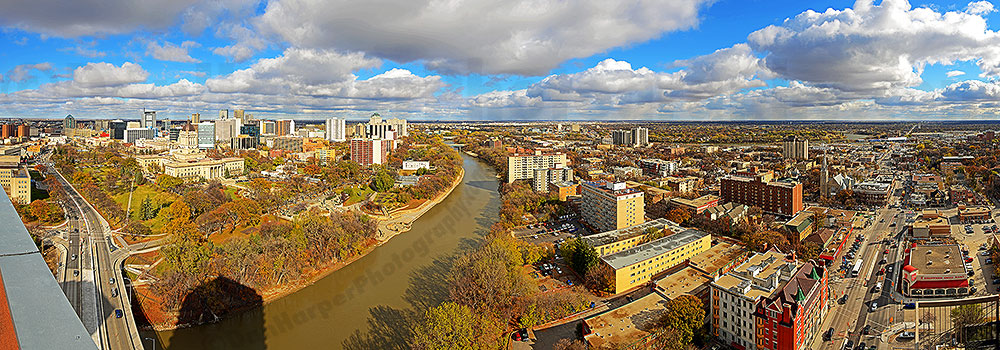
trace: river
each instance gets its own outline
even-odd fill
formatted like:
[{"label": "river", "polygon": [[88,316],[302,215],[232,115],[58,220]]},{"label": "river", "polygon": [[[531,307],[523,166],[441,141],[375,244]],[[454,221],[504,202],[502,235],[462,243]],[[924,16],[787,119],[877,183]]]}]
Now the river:
[{"label": "river", "polygon": [[[303,289],[273,301],[261,307],[223,320],[217,323],[163,332],[143,332],[143,337],[157,337],[156,349],[379,349],[404,347],[399,341],[406,333],[401,321],[413,310],[438,303],[447,297],[447,287],[441,281],[452,259],[460,253],[476,246],[497,218],[500,201],[497,191],[498,181],[492,168],[476,159],[462,153],[465,177],[451,195],[414,222],[410,231],[400,234],[365,256]],[[152,339],[144,339],[148,350]]]}]

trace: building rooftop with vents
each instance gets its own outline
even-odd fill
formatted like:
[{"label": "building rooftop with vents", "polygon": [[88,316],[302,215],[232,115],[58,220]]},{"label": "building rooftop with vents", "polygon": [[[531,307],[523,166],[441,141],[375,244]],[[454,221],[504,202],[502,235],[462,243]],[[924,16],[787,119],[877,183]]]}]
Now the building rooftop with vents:
[{"label": "building rooftop with vents", "polygon": [[709,236],[709,234],[695,229],[687,229],[685,231],[664,237],[642,245],[617,253],[602,258],[613,268],[618,269],[638,263],[681,247]]}]

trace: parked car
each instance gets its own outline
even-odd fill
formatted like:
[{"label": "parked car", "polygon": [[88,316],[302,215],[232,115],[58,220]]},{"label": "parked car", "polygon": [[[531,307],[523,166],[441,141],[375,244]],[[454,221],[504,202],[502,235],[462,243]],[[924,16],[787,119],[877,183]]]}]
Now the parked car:
[{"label": "parked car", "polygon": [[911,331],[904,331],[896,338],[901,339],[914,339],[915,337],[915,333]]},{"label": "parked car", "polygon": [[870,305],[869,312],[874,312],[877,310],[878,306],[878,305],[877,301],[872,301]]}]

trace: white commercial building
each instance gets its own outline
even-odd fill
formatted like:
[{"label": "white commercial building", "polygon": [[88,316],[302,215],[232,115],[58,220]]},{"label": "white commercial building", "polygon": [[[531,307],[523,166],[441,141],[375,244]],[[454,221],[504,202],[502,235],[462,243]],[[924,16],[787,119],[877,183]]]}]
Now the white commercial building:
[{"label": "white commercial building", "polygon": [[406,160],[402,162],[402,170],[408,170],[413,171],[418,170],[422,168],[426,169],[430,169],[430,165],[429,161],[424,161]]},{"label": "white commercial building", "polygon": [[153,139],[155,136],[155,130],[148,128],[131,128],[125,130],[124,141],[127,143],[135,143],[139,139]]}]

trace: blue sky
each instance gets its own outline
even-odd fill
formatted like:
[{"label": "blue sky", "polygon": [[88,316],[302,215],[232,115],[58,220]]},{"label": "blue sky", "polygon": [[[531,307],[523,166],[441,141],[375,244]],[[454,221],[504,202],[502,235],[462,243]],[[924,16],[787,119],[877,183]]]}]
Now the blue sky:
[{"label": "blue sky", "polygon": [[995,79],[1000,69],[999,13],[989,1],[810,1],[762,0],[502,1],[470,0],[444,3],[426,0],[396,1],[278,0],[259,2],[185,0],[165,3],[148,0],[75,5],[46,1],[9,5],[0,16],[0,117],[58,117],[70,113],[83,118],[133,118],[141,108],[157,109],[165,116],[178,119],[195,112],[210,115],[223,108],[243,108],[259,117],[304,118],[335,116],[359,119],[374,111],[415,119],[631,119],[654,120],[856,119],[996,119],[1000,109],[1000,88]]}]

